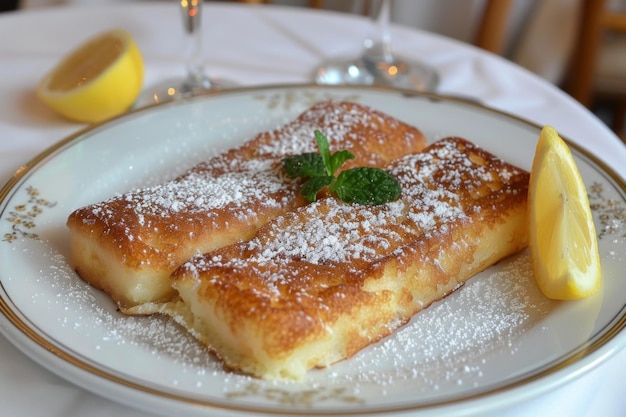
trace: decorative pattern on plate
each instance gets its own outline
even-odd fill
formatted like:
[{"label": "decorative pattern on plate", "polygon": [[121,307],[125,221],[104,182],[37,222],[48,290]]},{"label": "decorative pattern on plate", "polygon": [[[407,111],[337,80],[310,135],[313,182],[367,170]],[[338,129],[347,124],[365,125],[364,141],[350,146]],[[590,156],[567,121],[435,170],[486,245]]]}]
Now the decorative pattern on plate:
[{"label": "decorative pattern on plate", "polygon": [[23,204],[19,204],[13,207],[13,211],[9,211],[9,216],[6,220],[12,223],[12,232],[4,234],[3,241],[12,242],[21,237],[39,240],[38,234],[27,231],[36,228],[35,218],[43,212],[45,208],[51,208],[56,206],[57,202],[52,202],[40,197],[39,190],[31,186],[27,186],[26,189],[29,198],[27,202]]},{"label": "decorative pattern on plate", "polygon": [[359,94],[353,94],[349,95],[341,94],[335,94],[325,91],[321,91],[305,89],[300,90],[291,89],[274,93],[257,94],[253,98],[260,101],[266,101],[266,109],[271,110],[277,109],[289,111],[291,110],[309,107],[318,102],[331,99],[340,99],[348,101],[359,101]]},{"label": "decorative pattern on plate", "polygon": [[364,400],[353,394],[345,387],[339,387],[331,388],[321,387],[306,389],[298,391],[293,391],[282,389],[275,387],[268,387],[258,383],[250,383],[244,387],[243,391],[231,392],[226,395],[232,399],[250,397],[261,397],[268,401],[275,402],[282,405],[296,406],[302,408],[311,408],[314,404],[330,401],[334,401],[352,404],[365,404]]},{"label": "decorative pattern on plate", "polygon": [[603,184],[595,182],[589,188],[589,198],[592,211],[596,213],[600,223],[601,227],[597,229],[598,238],[601,239],[608,235],[618,235],[623,238],[626,238],[626,209],[622,203],[622,201],[618,201],[610,198],[606,198],[604,194],[604,188]]}]

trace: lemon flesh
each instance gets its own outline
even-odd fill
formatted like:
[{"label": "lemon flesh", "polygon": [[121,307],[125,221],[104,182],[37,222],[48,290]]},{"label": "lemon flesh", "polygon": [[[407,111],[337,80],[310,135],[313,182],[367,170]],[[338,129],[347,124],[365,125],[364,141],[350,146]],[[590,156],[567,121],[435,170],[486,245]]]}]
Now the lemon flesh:
[{"label": "lemon flesh", "polygon": [[537,146],[530,177],[529,192],[529,244],[535,278],[540,289],[548,298],[564,300],[585,298],[599,291],[601,280],[601,270],[596,233],[585,185],[568,146],[553,127],[547,126],[542,129]]},{"label": "lemon flesh", "polygon": [[42,79],[37,88],[37,96],[52,109],[69,119],[81,122],[98,122],[126,111],[134,102],[139,94],[143,83],[144,69],[142,56],[131,34],[125,30],[115,29],[100,34],[89,40],[68,55]]}]

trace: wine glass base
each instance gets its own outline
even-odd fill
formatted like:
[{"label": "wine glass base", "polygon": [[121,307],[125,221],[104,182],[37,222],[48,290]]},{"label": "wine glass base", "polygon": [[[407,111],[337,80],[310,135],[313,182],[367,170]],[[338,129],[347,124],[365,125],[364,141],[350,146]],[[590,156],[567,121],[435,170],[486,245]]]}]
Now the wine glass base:
[{"label": "wine glass base", "polygon": [[373,59],[366,56],[363,56],[351,59],[332,59],[323,63],[315,72],[314,79],[316,83],[327,85],[377,85],[421,91],[434,91],[439,83],[439,76],[435,70],[421,63],[396,58],[391,62]]},{"label": "wine glass base", "polygon": [[228,80],[203,78],[200,82],[180,77],[182,78],[174,78],[165,80],[153,85],[141,92],[133,107],[138,108],[154,104],[177,100],[208,93],[236,87],[238,85]]},{"label": "wine glass base", "polygon": [[345,60],[339,59],[332,59],[323,63],[321,66],[316,69],[314,76],[315,82],[319,84],[330,85],[340,85],[344,84],[357,85],[374,85],[374,77],[366,67],[364,61],[358,58]]}]

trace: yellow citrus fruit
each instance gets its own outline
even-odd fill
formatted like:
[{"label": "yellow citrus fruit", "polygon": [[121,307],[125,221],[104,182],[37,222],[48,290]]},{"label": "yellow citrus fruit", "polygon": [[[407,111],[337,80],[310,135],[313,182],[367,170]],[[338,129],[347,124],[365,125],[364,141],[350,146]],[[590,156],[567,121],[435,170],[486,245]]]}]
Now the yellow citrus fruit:
[{"label": "yellow citrus fruit", "polygon": [[36,90],[37,96],[45,103],[60,114],[72,120],[83,122],[98,122],[126,111],[135,101],[142,87],[144,72],[143,58],[131,34],[127,30],[115,29],[100,34],[92,38],[73,51],[66,57],[42,79]]},{"label": "yellow citrus fruit", "polygon": [[540,289],[548,298],[564,300],[584,298],[598,292],[601,282],[601,268],[596,233],[585,185],[569,148],[565,141],[560,137],[554,128],[547,126],[542,129],[537,146],[530,177],[529,192],[529,244],[535,278]]}]

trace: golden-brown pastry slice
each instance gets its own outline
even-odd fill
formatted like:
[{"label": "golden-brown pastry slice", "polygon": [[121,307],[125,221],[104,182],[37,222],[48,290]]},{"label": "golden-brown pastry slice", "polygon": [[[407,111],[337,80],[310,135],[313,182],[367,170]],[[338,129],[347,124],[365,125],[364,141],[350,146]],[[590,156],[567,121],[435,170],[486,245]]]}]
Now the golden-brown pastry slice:
[{"label": "golden-brown pastry slice", "polygon": [[152,187],[129,192],[76,210],[68,218],[73,266],[83,279],[108,293],[124,311],[141,304],[164,301],[175,294],[168,280],[171,271],[195,254],[206,252],[235,242],[251,238],[259,227],[274,218],[306,203],[300,194],[298,182],[285,176],[281,167],[281,160],[285,155],[316,151],[314,130],[319,129],[329,138],[331,150],[348,149],[356,156],[346,166],[362,165],[381,166],[402,155],[422,149],[425,145],[424,137],[419,130],[385,114],[355,103],[328,101],[313,106],[293,121],[279,128],[260,134],[249,142],[194,167],[177,179]]},{"label": "golden-brown pastry slice", "polygon": [[300,379],[311,367],[323,367],[353,355],[361,349],[388,335],[405,323],[416,313],[455,290],[475,274],[527,245],[526,199],[529,176],[527,172],[506,163],[463,139],[449,138],[435,143],[422,152],[399,158],[387,168],[399,180],[403,191],[398,201],[378,206],[349,205],[332,198],[326,198],[288,213],[263,226],[252,239],[192,258],[172,274],[172,284],[183,300],[163,307],[162,311],[172,316],[208,345],[229,367],[267,379]]}]

